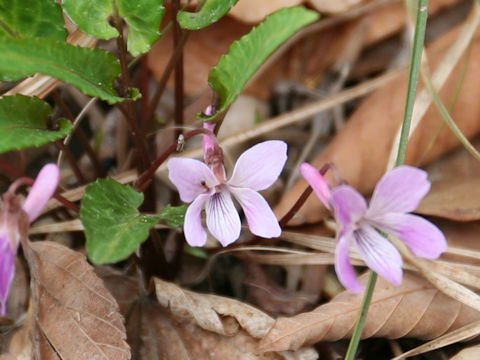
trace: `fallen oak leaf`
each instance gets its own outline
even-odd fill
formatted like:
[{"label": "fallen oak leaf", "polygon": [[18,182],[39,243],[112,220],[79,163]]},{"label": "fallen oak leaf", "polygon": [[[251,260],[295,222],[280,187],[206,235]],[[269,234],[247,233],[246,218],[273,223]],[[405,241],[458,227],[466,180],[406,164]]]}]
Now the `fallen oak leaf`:
[{"label": "fallen oak leaf", "polygon": [[[116,270],[106,267],[96,268],[97,273],[104,281],[106,286],[117,300],[126,319],[126,324],[128,339],[134,359],[147,359],[204,360],[222,360],[226,359],[233,360],[313,360],[318,358],[317,353],[309,347],[300,351],[264,354],[260,354],[256,351],[258,340],[249,335],[245,330],[239,329],[234,336],[224,336],[201,328],[196,324],[172,313],[144,293],[139,279],[128,276]],[[169,286],[176,288],[173,284],[162,282]],[[203,295],[195,294],[200,297]]]},{"label": "fallen oak leaf", "polygon": [[[127,326],[129,335],[138,333],[137,337],[142,345],[135,350],[138,359],[158,359],[158,354],[162,354],[161,358],[165,359],[186,360],[222,360],[226,359],[233,360],[290,360],[276,353],[270,353],[265,356],[256,354],[256,348],[258,341],[250,336],[245,330],[240,330],[232,337],[225,336],[203,329],[191,322],[177,318],[166,309],[146,298],[141,298],[134,306],[129,316]],[[297,357],[296,359],[310,360],[317,359],[316,355],[308,357]],[[140,323],[140,329],[137,328]]]},{"label": "fallen oak leaf", "polygon": [[33,345],[34,359],[70,359],[74,360],[91,359],[110,359],[115,360],[130,359],[130,349],[125,341],[126,333],[122,317],[119,312],[119,307],[112,295],[107,291],[102,282],[95,274],[92,267],[86,261],[85,256],[62,245],[47,241],[29,243],[27,258],[30,267],[32,288],[32,299],[34,315],[33,334]]},{"label": "fallen oak leaf", "polygon": [[[223,335],[230,336],[236,333],[240,327],[245,329],[250,335],[256,338],[260,338],[265,335],[273,324],[273,319],[261,311],[247,304],[232,299],[228,299],[220,296],[207,294],[200,294],[187,290],[181,288],[174,284],[155,278],[154,280],[157,298],[160,304],[165,307],[168,307],[175,316],[182,319],[192,321],[202,328]],[[222,320],[221,316],[232,316],[236,321],[234,322]]]},{"label": "fallen oak leaf", "polygon": [[[258,340],[264,336],[274,322],[273,318],[257,309],[240,301],[215,295],[197,293],[183,289],[176,285],[154,277],[155,287],[157,298],[162,306],[169,308],[175,321],[190,325],[184,325],[182,331],[193,331],[188,329],[192,324],[203,334],[202,338],[207,337],[207,341],[218,342],[219,346],[227,349],[233,346],[231,350],[245,348],[252,359],[264,359],[263,357],[255,355],[257,348]],[[278,354],[283,358],[288,360],[292,359],[305,360],[318,358],[316,351],[311,348],[303,348],[293,352],[282,352]],[[230,354],[226,351],[223,356],[217,359],[232,358]],[[235,357],[234,358],[243,359],[246,357]],[[204,346],[206,351],[210,348]]]},{"label": "fallen oak leaf", "polygon": [[[480,320],[480,312],[476,311],[445,295],[425,280],[407,272],[400,286],[394,286],[382,278],[378,279],[363,333],[362,338],[379,337],[393,338],[408,337],[423,339],[431,339],[475,321]],[[264,338],[260,341],[259,350],[263,352],[273,351],[294,350],[302,346],[315,343],[319,341],[335,341],[346,338],[350,338],[361,306],[363,294],[354,294],[345,290],[328,303],[317,307],[314,311],[302,313],[290,318],[278,318],[272,328]],[[367,281],[369,274],[365,273],[359,278],[362,283]]]}]

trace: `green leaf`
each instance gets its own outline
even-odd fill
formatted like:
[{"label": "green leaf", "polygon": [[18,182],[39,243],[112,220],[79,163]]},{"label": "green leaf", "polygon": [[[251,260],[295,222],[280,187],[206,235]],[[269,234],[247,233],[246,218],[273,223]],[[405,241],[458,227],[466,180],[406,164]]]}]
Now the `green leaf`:
[{"label": "green leaf", "polygon": [[175,228],[183,226],[186,210],[187,212],[188,205],[172,206],[168,205],[160,212],[160,217],[165,220],[170,227]]},{"label": "green leaf", "polygon": [[88,0],[63,0],[63,7],[64,11],[68,16],[78,27],[81,31],[101,39],[108,39],[116,37],[119,35],[118,31],[109,24],[109,18],[113,15],[114,11],[113,1],[107,0],[98,0],[94,1]]},{"label": "green leaf", "polygon": [[47,39],[22,39],[0,38],[0,80],[13,80],[18,73],[28,76],[39,73],[51,76],[75,86],[86,94],[97,97],[112,103],[125,100],[123,97],[118,97],[113,87],[113,82],[118,76],[121,70],[118,60],[111,54],[98,49],[90,49],[77,47],[69,44]]},{"label": "green leaf", "polygon": [[91,261],[97,264],[112,263],[125,259],[136,250],[141,243],[147,239],[150,229],[160,220],[160,215],[141,215],[137,209],[142,203],[144,198],[143,194],[137,192],[129,186],[121,184],[109,178],[98,180],[87,187],[82,203],[80,218],[84,226],[87,240],[86,247],[87,253]]},{"label": "green leaf", "polygon": [[180,11],[177,16],[177,19],[181,27],[186,29],[195,30],[207,27],[217,21],[221,18],[236,4],[238,0],[207,0],[199,12],[194,12]]},{"label": "green leaf", "polygon": [[227,109],[241,92],[248,81],[258,69],[265,60],[283,43],[296,33],[301,28],[315,21],[319,18],[319,14],[300,6],[282,9],[270,15],[260,24],[239,40],[232,44],[227,55],[222,56],[218,64],[211,71],[209,75],[209,82],[219,97],[220,103],[215,105],[216,112],[213,116],[208,117],[203,114],[199,114],[200,118],[205,121],[211,120]]},{"label": "green leaf", "polygon": [[64,9],[67,14],[77,25],[79,29],[93,36],[103,39],[110,39],[119,35],[117,30],[109,24],[109,19],[115,16],[115,8],[118,12],[118,14],[128,25],[128,34],[127,47],[129,52],[135,56],[149,51],[152,44],[160,38],[159,28],[165,12],[162,0],[64,0],[63,5]]},{"label": "green leaf", "polygon": [[8,37],[25,38],[34,37],[47,38],[65,42],[68,33],[64,26],[64,21],[61,7],[53,0],[0,0],[0,37]]},{"label": "green leaf", "polygon": [[0,153],[4,153],[13,150],[18,150],[35,146],[40,146],[45,144],[62,138],[69,134],[72,129],[72,124],[68,121],[62,118],[59,122],[59,127],[54,130],[48,129],[47,124],[49,118],[52,114],[52,109],[48,104],[38,98],[34,98],[20,95],[14,96],[7,96],[0,99]]},{"label": "green leaf", "polygon": [[208,259],[208,254],[204,249],[196,247],[193,247],[186,245],[184,249],[184,252],[192,256],[197,257],[203,259]]}]

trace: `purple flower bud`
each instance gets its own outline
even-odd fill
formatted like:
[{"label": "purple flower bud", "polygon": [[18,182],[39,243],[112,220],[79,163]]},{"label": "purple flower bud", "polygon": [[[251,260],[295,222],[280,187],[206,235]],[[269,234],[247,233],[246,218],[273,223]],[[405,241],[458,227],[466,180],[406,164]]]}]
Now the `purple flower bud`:
[{"label": "purple flower bud", "polygon": [[14,183],[11,190],[6,193],[3,198],[2,208],[0,212],[0,315],[4,316],[6,312],[6,303],[14,276],[15,270],[15,257],[22,236],[26,236],[28,223],[33,221],[38,217],[50,198],[53,196],[59,182],[60,174],[58,167],[54,164],[47,164],[41,169],[22,207],[20,206],[19,199],[13,192],[17,185]]}]

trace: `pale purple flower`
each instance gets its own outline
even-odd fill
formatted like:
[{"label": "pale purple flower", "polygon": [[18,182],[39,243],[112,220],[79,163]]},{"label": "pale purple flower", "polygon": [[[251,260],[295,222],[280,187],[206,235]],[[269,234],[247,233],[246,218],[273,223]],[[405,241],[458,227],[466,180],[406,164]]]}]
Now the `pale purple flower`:
[{"label": "pale purple flower", "polygon": [[3,197],[3,204],[0,214],[0,315],[4,316],[6,312],[6,302],[9,294],[10,288],[15,272],[15,257],[21,238],[21,232],[26,230],[25,225],[33,221],[38,217],[50,198],[52,197],[58,185],[60,174],[58,167],[54,164],[47,164],[40,171],[23,205],[20,205],[19,200],[15,193],[16,188],[23,183],[23,178],[12,184],[8,192]]},{"label": "pale purple flower", "polygon": [[303,176],[309,183],[319,198],[334,214],[337,225],[337,244],[335,256],[335,269],[340,281],[345,287],[354,292],[360,292],[363,288],[358,281],[354,270],[349,258],[350,247],[352,243],[369,268],[396,285],[400,284],[402,280],[402,258],[395,246],[378,231],[394,235],[404,242],[415,255],[428,259],[436,259],[446,250],[447,246],[446,240],[442,232],[434,225],[420,216],[408,214],[416,209],[420,202],[430,189],[430,183],[427,178],[427,173],[420,169],[405,165],[397,167],[384,175],[377,184],[372,196],[369,207],[363,196],[351,186],[341,185],[331,189],[326,179],[311,165],[303,163],[300,170]]},{"label": "pale purple flower", "polygon": [[204,145],[205,157],[205,163],[189,158],[173,158],[168,161],[169,177],[172,183],[177,187],[182,201],[191,203],[186,212],[184,224],[184,232],[187,242],[192,246],[202,246],[206,243],[207,234],[202,224],[202,211],[205,207],[207,229],[224,247],[239,239],[241,226],[240,217],[233,203],[232,196],[238,201],[244,212],[250,230],[253,234],[266,238],[278,237],[281,233],[281,229],[275,216],[267,202],[258,192],[271,186],[278,178],[283,168],[287,158],[287,146],[285,142],[273,140],[260,143],[245,151],[238,159],[231,177],[227,181],[223,161],[223,155],[219,147],[205,135]]}]

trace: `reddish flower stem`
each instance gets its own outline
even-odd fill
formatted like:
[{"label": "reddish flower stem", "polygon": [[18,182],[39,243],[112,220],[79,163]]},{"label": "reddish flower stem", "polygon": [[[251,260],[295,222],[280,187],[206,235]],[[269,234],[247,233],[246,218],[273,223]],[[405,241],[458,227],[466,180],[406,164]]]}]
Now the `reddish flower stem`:
[{"label": "reddish flower stem", "polygon": [[[143,173],[140,176],[134,184],[134,188],[139,191],[143,191],[146,187],[148,183],[153,177],[156,171],[170,155],[176,151],[179,145],[178,141],[169,146],[159,158]],[[183,141],[187,141],[191,138],[196,135],[203,134],[211,136],[216,143],[215,137],[211,131],[201,128],[186,133],[183,137]]]},{"label": "reddish flower stem", "polygon": [[[282,230],[299,210],[303,205],[313,190],[309,185],[304,191],[299,198],[288,212],[280,219],[279,223]],[[330,169],[332,169],[335,167],[331,164],[327,162],[319,171],[322,176]]]},{"label": "reddish flower stem", "polygon": [[[175,137],[177,137],[183,133],[184,115],[183,111],[184,105],[184,66],[183,47],[175,64],[174,78],[175,84],[174,92],[175,96],[175,122],[176,128]],[[172,0],[173,20],[173,47],[174,49],[178,48],[182,37],[182,30],[177,19],[177,15],[180,10],[180,0]]]}]

